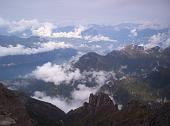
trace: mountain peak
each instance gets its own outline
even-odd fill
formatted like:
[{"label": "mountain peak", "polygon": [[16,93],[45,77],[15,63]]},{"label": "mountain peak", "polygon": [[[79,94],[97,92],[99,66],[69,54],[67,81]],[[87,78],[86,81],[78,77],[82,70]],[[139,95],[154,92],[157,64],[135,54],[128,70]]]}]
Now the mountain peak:
[{"label": "mountain peak", "polygon": [[108,95],[103,93],[100,93],[95,95],[91,94],[90,93],[89,101],[89,105],[95,107],[99,107],[107,105],[113,105],[113,102]]}]

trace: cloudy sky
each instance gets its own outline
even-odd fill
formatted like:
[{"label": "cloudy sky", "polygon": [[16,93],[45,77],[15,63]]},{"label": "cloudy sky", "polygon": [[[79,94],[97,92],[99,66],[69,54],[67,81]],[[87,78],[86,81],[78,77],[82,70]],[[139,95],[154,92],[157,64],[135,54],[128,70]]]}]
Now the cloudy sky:
[{"label": "cloudy sky", "polygon": [[148,21],[156,23],[166,23],[170,22],[170,13],[169,15],[170,7],[170,0],[0,0],[0,17],[10,20],[31,19],[37,19],[41,21],[51,21],[60,24],[88,24],[92,23],[103,24],[112,24],[126,22],[141,22]]}]

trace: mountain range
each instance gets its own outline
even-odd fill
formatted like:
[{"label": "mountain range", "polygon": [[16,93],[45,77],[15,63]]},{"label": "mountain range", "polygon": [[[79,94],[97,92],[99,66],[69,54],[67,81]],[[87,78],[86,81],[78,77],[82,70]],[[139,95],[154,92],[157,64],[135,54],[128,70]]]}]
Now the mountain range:
[{"label": "mountain range", "polygon": [[169,121],[169,116],[170,106],[169,102],[167,103],[159,103],[155,104],[153,103],[149,104],[145,103],[141,103],[138,101],[131,101],[121,110],[119,110],[117,105],[114,105],[113,101],[109,97],[107,94],[100,93],[95,95],[91,94],[90,93],[89,102],[85,102],[83,106],[64,114],[64,112],[58,108],[48,103],[36,100],[25,95],[17,92],[6,89],[1,83],[0,86],[0,100],[1,98],[0,107],[0,125],[3,126],[48,126],[87,126],[129,126],[133,125],[140,126],[168,126],[170,122]]},{"label": "mountain range", "polygon": [[[157,25],[147,26],[140,24],[124,23],[122,24],[110,26],[93,24],[84,26],[60,26],[56,27],[40,26],[29,28],[25,27],[19,31],[8,32],[9,28],[0,29],[0,82],[3,84],[0,84],[0,126],[21,126],[25,125],[32,126],[133,126],[169,126],[170,122],[169,118],[170,106],[170,42],[169,27],[161,27]],[[45,31],[40,31],[44,28]]]}]

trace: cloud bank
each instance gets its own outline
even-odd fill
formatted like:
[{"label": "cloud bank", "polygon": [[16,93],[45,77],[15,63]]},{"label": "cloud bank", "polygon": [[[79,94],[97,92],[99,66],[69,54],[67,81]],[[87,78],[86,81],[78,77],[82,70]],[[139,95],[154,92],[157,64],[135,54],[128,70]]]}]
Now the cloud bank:
[{"label": "cloud bank", "polygon": [[152,48],[156,46],[159,46],[165,48],[169,46],[170,46],[169,37],[168,38],[169,34],[168,36],[163,33],[159,33],[155,35],[154,35],[149,38],[148,43],[144,45],[146,49]]},{"label": "cloud bank", "polygon": [[81,78],[81,75],[79,69],[75,69],[73,70],[70,65],[64,64],[66,65],[61,65],[53,64],[49,62],[47,63],[42,66],[38,66],[37,69],[32,72],[32,75],[36,77],[38,79],[44,80],[46,82],[52,82],[56,84],[57,85],[59,85],[61,82],[66,81],[66,83],[69,83],[72,79],[77,80]]},{"label": "cloud bank", "polygon": [[[90,42],[99,41],[113,41],[112,39],[106,36],[101,35],[91,36],[90,35],[86,36],[82,35],[82,31],[83,32],[89,28],[81,25],[76,25],[73,31],[65,32],[56,32],[54,31],[58,28],[55,25],[49,22],[39,22],[39,21],[35,19],[29,20],[22,19],[18,21],[9,21],[4,19],[0,17],[0,27],[5,27],[8,34],[20,33],[25,37],[29,36],[30,34],[34,36],[46,37],[51,38],[69,38],[82,39]],[[28,30],[31,33],[27,33]]]},{"label": "cloud bank", "polygon": [[37,46],[37,48],[35,47],[26,47],[23,45],[17,44],[16,46],[10,45],[6,47],[2,46],[0,46],[1,54],[0,52],[0,57],[4,56],[15,55],[27,55],[39,53],[46,52],[61,48],[72,48],[72,45],[68,44],[67,44],[64,42],[55,42],[49,41],[51,42],[43,43],[38,43],[34,46]]},{"label": "cloud bank", "polygon": [[[96,93],[99,89],[102,86],[107,83],[107,81],[111,78],[112,78],[116,79],[115,74],[113,71],[109,72],[103,71],[85,71],[81,73],[79,69],[77,68],[73,68],[70,63],[61,65],[53,64],[49,62],[41,66],[38,66],[31,74],[31,76],[44,81],[47,82],[52,82],[57,86],[64,83],[64,84],[68,85],[76,86],[73,91],[72,91],[69,99],[58,96],[53,97],[49,96],[46,95],[45,91],[43,92],[35,92],[33,97],[38,99],[41,100],[52,103],[66,112],[67,112],[72,109],[74,109],[80,106],[86,101],[88,101],[88,96],[89,98],[90,93]],[[85,85],[88,83],[96,83],[93,85],[89,86]],[[74,85],[75,83],[76,82],[77,82],[76,85]]]}]

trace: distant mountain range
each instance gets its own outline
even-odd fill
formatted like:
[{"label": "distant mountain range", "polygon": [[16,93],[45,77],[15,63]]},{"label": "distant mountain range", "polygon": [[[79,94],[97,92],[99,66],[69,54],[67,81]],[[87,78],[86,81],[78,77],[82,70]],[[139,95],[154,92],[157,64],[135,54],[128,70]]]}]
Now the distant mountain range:
[{"label": "distant mountain range", "polygon": [[3,34],[3,32],[1,33],[0,40],[0,45],[6,46],[10,44],[12,45],[21,44],[29,46],[32,46],[33,43],[40,42],[53,41],[57,42],[62,41],[72,44],[77,50],[82,51],[88,53],[86,52],[92,51],[105,54],[113,50],[113,49],[117,49],[132,43],[137,45],[142,44],[146,44],[150,43],[149,47],[150,46],[153,45],[166,46],[167,48],[167,39],[170,37],[169,32],[169,27],[164,27],[157,25],[147,25],[141,24],[125,23],[121,23],[123,24],[113,25],[97,25],[93,24],[84,26],[60,26],[53,28],[50,32],[51,34],[47,36],[42,34],[33,34],[33,29],[26,29],[22,31],[18,32],[8,32]]},{"label": "distant mountain range", "polygon": [[[112,26],[100,25],[74,26],[70,26],[56,27],[51,30],[48,35],[38,33],[35,35],[32,30],[35,32],[36,29],[28,29],[21,32],[7,32],[3,35],[3,31],[0,31],[0,48],[1,52],[0,57],[0,80],[7,88],[21,92],[24,92],[28,97],[32,97],[43,101],[50,102],[66,112],[70,112],[62,119],[66,124],[82,126],[80,124],[82,121],[82,125],[91,125],[84,122],[90,122],[93,118],[96,120],[94,125],[99,125],[98,118],[102,119],[101,126],[110,125],[125,125],[118,117],[122,116],[128,120],[127,126],[130,125],[140,125],[137,121],[131,123],[131,119],[141,120],[141,125],[156,122],[148,120],[143,116],[140,118],[133,116],[129,119],[126,113],[137,115],[127,104],[131,101],[138,101],[134,103],[138,110],[144,111],[143,115],[149,109],[149,111],[157,111],[157,109],[151,109],[155,104],[158,105],[158,110],[162,107],[161,102],[165,103],[170,100],[170,42],[169,27],[161,27],[156,25],[150,26],[146,26],[139,24],[126,23]],[[88,102],[89,96],[92,93],[96,95],[93,97],[98,97],[98,94],[107,94],[100,96],[110,102],[109,96],[112,101],[110,107],[117,111],[113,114],[108,112],[112,110],[104,108],[98,110],[91,103],[86,103],[83,105],[84,102]],[[36,117],[45,126],[44,121],[40,119],[31,111],[31,116]],[[106,113],[107,119],[103,116],[99,116],[105,109],[108,113]],[[117,112],[120,106],[126,107],[122,112]],[[115,119],[120,123],[116,124],[109,120],[113,120]],[[150,112],[145,115],[150,118],[150,114],[154,114],[156,113]],[[86,116],[86,111],[91,114]],[[34,104],[34,99],[30,104]],[[77,109],[71,112],[70,110],[72,109]],[[160,114],[161,121],[163,115]],[[75,121],[78,117],[80,121]],[[63,125],[61,121],[58,125]],[[96,117],[92,116],[97,113]],[[159,120],[155,115],[154,116],[152,116]],[[164,110],[164,104],[163,105],[163,112]],[[153,104],[150,106],[147,104]],[[146,105],[146,107],[140,107]]]}]

